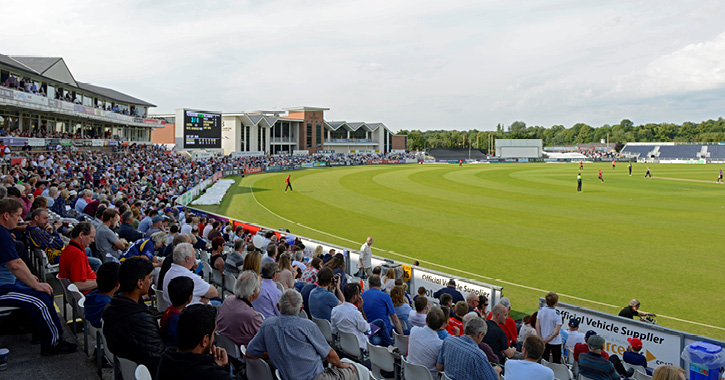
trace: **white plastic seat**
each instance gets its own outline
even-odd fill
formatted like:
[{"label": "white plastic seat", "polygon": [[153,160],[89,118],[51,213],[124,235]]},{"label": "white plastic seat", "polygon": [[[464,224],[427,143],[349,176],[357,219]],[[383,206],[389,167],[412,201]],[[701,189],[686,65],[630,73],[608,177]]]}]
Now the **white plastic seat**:
[{"label": "white plastic seat", "polygon": [[429,370],[425,366],[409,363],[404,356],[402,359],[401,357],[402,362],[403,372],[403,380],[434,380],[434,379]]},{"label": "white plastic seat", "polygon": [[[392,353],[387,348],[379,346],[373,345],[368,341],[367,343],[367,347],[369,358],[371,365],[371,375],[375,380],[390,379],[382,376],[381,371],[391,372],[392,373],[396,372],[395,359]],[[394,376],[393,379],[398,377]]]},{"label": "white plastic seat", "polygon": [[566,365],[562,364],[546,362],[542,360],[542,364],[547,367],[551,369],[554,373],[554,378],[561,380],[568,380],[573,379],[573,375]]},{"label": "white plastic seat", "polygon": [[652,376],[646,374],[646,370],[645,372],[638,371],[640,370],[635,370],[633,377],[633,379],[638,380],[651,380],[652,378]]},{"label": "white plastic seat", "polygon": [[336,347],[334,336],[333,336],[331,327],[330,322],[324,319],[319,319],[313,317],[309,318],[316,324],[322,333],[328,343],[332,348]]},{"label": "white plastic seat", "polygon": [[441,379],[444,380],[452,380],[444,373],[446,372],[442,372],[441,375]]},{"label": "white plastic seat", "polygon": [[154,288],[154,290],[156,294],[156,300],[157,310],[162,313],[171,305],[166,301],[164,297],[165,291]]},{"label": "white plastic seat", "polygon": [[260,380],[274,380],[274,377],[270,368],[268,364],[264,360],[257,358],[258,359],[253,359],[245,357],[246,364],[247,378],[251,379]]},{"label": "white plastic seat", "polygon": [[393,339],[395,347],[397,347],[403,356],[407,356],[409,337],[408,335],[404,335],[398,334],[393,328]]},{"label": "white plastic seat", "polygon": [[124,380],[127,379],[136,379],[136,371],[138,364],[130,360],[124,358],[116,357],[116,359],[120,367],[120,372]]},{"label": "white plastic seat", "polygon": [[69,293],[68,295],[72,301],[71,305],[73,309],[73,318],[74,322],[73,325],[75,334],[76,327],[75,322],[76,318],[81,318],[83,322],[84,344],[84,349],[87,356],[89,356],[88,340],[89,330],[89,324],[85,317],[84,309],[85,297],[80,291],[75,284],[70,283],[67,288]]},{"label": "white plastic seat", "polygon": [[645,367],[643,366],[637,365],[633,365],[629,363],[622,361],[621,362],[622,364],[625,369],[628,370],[631,368],[633,368],[635,374],[637,370],[638,371],[644,374],[646,374],[647,373]]},{"label": "white plastic seat", "polygon": [[359,339],[357,335],[353,333],[342,331],[338,331],[339,347],[342,352],[353,359],[359,362],[364,363],[366,359],[362,349],[361,350]]},{"label": "white plastic seat", "polygon": [[138,380],[152,380],[152,377],[148,369],[145,365],[141,364],[142,365],[138,365],[135,371],[135,379]]},{"label": "white plastic seat", "polygon": [[240,347],[237,345],[229,338],[216,332],[215,335],[215,344],[219,347],[225,349],[228,355],[234,357],[238,359],[242,359],[242,353],[241,355]]}]

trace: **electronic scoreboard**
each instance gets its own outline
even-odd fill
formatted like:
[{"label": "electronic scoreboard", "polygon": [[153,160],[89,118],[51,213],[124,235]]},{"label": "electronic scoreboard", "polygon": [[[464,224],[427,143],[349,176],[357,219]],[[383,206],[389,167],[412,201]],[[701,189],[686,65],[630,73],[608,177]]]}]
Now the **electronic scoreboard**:
[{"label": "electronic scoreboard", "polygon": [[183,112],[184,133],[183,137],[184,141],[184,149],[221,149],[221,135],[222,125],[221,114],[212,113],[203,111],[190,110],[184,109]]}]

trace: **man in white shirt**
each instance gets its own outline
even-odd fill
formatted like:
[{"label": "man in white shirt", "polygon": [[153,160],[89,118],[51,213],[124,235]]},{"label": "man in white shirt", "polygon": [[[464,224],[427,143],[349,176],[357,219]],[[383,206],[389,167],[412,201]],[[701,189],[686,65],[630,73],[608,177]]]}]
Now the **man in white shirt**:
[{"label": "man in white shirt", "polygon": [[370,277],[372,274],[372,252],[371,247],[373,243],[373,237],[367,237],[366,242],[361,246],[360,251],[360,267],[364,270],[365,276]]},{"label": "man in white shirt", "polygon": [[168,286],[169,282],[174,278],[181,276],[190,277],[194,282],[194,289],[191,303],[197,303],[201,302],[208,303],[209,299],[220,296],[216,288],[211,286],[199,276],[189,270],[195,265],[195,252],[191,244],[187,243],[181,243],[174,248],[173,255],[173,262],[170,268],[166,273],[163,280],[164,298],[168,304],[172,304],[169,297]]},{"label": "man in white shirt", "polygon": [[565,345],[566,347],[573,351],[576,344],[579,343],[585,344],[585,334],[578,331],[579,325],[579,320],[575,318],[571,318],[568,324],[569,328],[568,335]]},{"label": "man in white shirt", "polygon": [[426,326],[422,327],[413,327],[410,332],[409,338],[407,359],[410,363],[424,366],[429,369],[434,379],[437,378],[438,372],[436,365],[443,341],[438,336],[437,331],[441,329],[445,321],[445,317],[442,309],[437,306],[429,310],[426,319]]},{"label": "man in white shirt", "polygon": [[505,364],[505,375],[507,380],[527,380],[531,379],[546,380],[554,380],[554,372],[549,368],[537,363],[544,351],[544,343],[542,339],[535,335],[530,335],[524,340],[523,347],[524,360],[507,360]]},{"label": "man in white shirt", "polygon": [[540,309],[537,318],[536,326],[537,334],[543,339],[545,346],[544,354],[543,356],[547,361],[555,363],[561,363],[562,349],[562,340],[559,333],[562,325],[562,318],[560,312],[555,308],[558,304],[558,295],[553,292],[549,292],[545,297],[546,305]]},{"label": "man in white shirt", "polygon": [[[362,349],[367,350],[368,334],[371,330],[370,325],[365,319],[362,314],[363,304],[359,284],[355,283],[350,283],[345,286],[343,293],[345,300],[342,304],[334,307],[331,312],[332,332],[336,334],[339,331],[347,332],[356,334],[359,342]],[[359,303],[356,308],[355,303]]]}]

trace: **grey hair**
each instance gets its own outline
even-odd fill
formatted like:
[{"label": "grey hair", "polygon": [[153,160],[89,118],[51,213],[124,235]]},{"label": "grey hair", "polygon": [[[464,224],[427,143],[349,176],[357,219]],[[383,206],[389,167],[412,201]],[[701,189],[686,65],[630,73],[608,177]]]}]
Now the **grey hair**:
[{"label": "grey hair", "polygon": [[472,318],[467,321],[464,325],[464,331],[466,335],[475,337],[480,333],[487,334],[487,325],[485,321],[481,318],[475,317],[477,318]]},{"label": "grey hair", "polygon": [[175,247],[180,244],[185,243],[190,243],[191,239],[187,234],[178,234],[173,238],[172,243],[174,247]]},{"label": "grey hair", "polygon": [[0,186],[0,199],[4,199],[7,195],[7,188],[4,186]]},{"label": "grey hair", "polygon": [[234,294],[238,299],[250,298],[256,293],[260,290],[260,281],[258,276],[256,272],[252,270],[246,270],[241,272],[236,281],[234,285]]},{"label": "grey hair", "polygon": [[160,244],[165,245],[168,243],[168,237],[165,232],[161,231],[159,231],[154,233],[150,236],[155,245],[156,244],[162,243]]},{"label": "grey hair", "polygon": [[286,289],[280,296],[278,303],[279,309],[281,314],[285,315],[298,316],[303,304],[303,299],[300,293],[293,289]]},{"label": "grey hair", "polygon": [[173,263],[181,265],[185,262],[186,257],[194,257],[195,253],[194,249],[192,245],[188,243],[181,243],[174,248],[173,255]]},{"label": "grey hair", "polygon": [[294,260],[297,261],[302,262],[303,260],[303,251],[297,251],[295,252],[294,253]]}]

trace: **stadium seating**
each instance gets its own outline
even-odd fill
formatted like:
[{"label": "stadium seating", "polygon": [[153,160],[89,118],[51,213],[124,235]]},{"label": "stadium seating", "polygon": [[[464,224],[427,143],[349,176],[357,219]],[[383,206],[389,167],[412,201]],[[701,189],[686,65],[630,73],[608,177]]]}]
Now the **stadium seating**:
[{"label": "stadium seating", "polygon": [[702,145],[663,145],[659,147],[659,152],[658,159],[696,159],[700,158],[700,152],[702,149]]},{"label": "stadium seating", "polygon": [[367,342],[367,348],[371,365],[371,375],[375,380],[390,379],[382,376],[381,371],[384,371],[396,374],[392,377],[396,379],[400,377],[395,373],[399,370],[395,363],[395,359],[392,353],[387,348],[373,345],[369,342]]},{"label": "stadium seating", "polygon": [[477,149],[455,148],[432,148],[427,151],[428,154],[434,157],[439,160],[468,160],[469,158],[472,160],[482,160],[487,158],[481,151]]},{"label": "stadium seating", "polygon": [[347,356],[358,362],[363,363],[367,363],[367,358],[364,352],[360,346],[360,342],[358,336],[353,333],[342,331],[338,331],[339,347],[340,351]]},{"label": "stadium seating", "polygon": [[429,370],[425,367],[421,365],[413,364],[408,362],[405,357],[401,358],[403,369],[403,380],[434,380]]},{"label": "stadium seating", "polygon": [[393,338],[395,346],[396,347],[398,348],[402,356],[407,356],[408,346],[409,340],[409,336],[407,335],[398,334],[394,329],[393,332]]},{"label": "stadium seating", "polygon": [[641,158],[646,158],[656,147],[656,145],[631,145],[627,144],[623,150],[620,153],[625,156],[629,156]]},{"label": "stadium seating", "polygon": [[721,160],[725,159],[725,145],[707,145],[707,151],[709,154],[709,158],[712,159],[719,159]]}]

